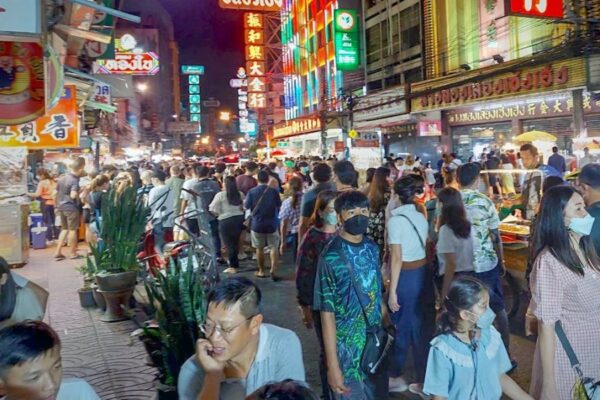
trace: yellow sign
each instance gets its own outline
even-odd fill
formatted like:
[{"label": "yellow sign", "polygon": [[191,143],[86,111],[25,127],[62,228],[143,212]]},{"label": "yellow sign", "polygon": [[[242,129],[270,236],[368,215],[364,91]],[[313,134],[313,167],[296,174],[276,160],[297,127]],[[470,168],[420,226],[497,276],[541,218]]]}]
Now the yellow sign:
[{"label": "yellow sign", "polygon": [[[529,94],[583,87],[586,85],[586,77],[585,62],[583,58],[575,58],[549,64],[514,70],[510,72],[499,73],[488,78],[482,79],[477,77],[491,72],[490,70],[480,69],[461,74],[460,78],[453,77],[443,78],[420,82],[411,85],[411,112],[417,112],[449,108],[486,101],[525,95]],[[494,70],[500,67],[494,66]]]},{"label": "yellow sign", "polygon": [[319,117],[309,117],[307,118],[300,118],[292,120],[286,121],[285,123],[279,124],[273,128],[273,137],[274,139],[297,135],[305,133],[313,132],[321,130],[321,122]]},{"label": "yellow sign", "polygon": [[358,132],[355,130],[353,129],[349,131],[348,136],[353,139],[354,139],[358,136]]}]

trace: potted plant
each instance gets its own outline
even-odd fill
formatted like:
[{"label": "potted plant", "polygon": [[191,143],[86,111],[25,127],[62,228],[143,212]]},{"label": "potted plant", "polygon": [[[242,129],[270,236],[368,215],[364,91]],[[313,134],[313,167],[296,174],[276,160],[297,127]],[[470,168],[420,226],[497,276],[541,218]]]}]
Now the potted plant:
[{"label": "potted plant", "polygon": [[98,286],[97,292],[102,294],[106,302],[107,311],[102,320],[108,322],[126,319],[123,308],[128,306],[128,302],[135,287],[139,266],[137,255],[145,229],[149,210],[137,195],[137,191],[130,187],[120,191],[113,187],[109,192],[104,194],[102,198],[102,219],[98,244],[90,246],[92,255],[88,260],[88,264],[92,264],[95,271],[95,279]]},{"label": "potted plant", "polygon": [[144,344],[152,362],[158,370],[158,399],[177,399],[176,385],[180,369],[184,362],[194,354],[196,340],[200,337],[199,324],[204,322],[206,310],[206,292],[200,272],[192,267],[192,256],[194,252],[192,247],[189,257],[175,261],[171,259],[168,268],[154,277],[148,277],[145,284],[150,307],[154,319],[150,321],[142,328],[140,338]]},{"label": "potted plant", "polygon": [[78,270],[83,276],[83,287],[78,290],[79,299],[81,307],[86,308],[95,307],[96,303],[93,294],[93,289],[91,286],[94,281],[94,271],[89,269],[86,262],[86,265],[80,267]]}]

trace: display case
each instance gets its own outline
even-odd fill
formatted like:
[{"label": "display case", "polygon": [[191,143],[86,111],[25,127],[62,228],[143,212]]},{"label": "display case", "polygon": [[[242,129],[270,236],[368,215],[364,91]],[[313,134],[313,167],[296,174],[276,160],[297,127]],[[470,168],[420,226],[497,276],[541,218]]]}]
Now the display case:
[{"label": "display case", "polygon": [[3,221],[0,225],[0,255],[11,265],[22,265],[27,263],[29,254],[29,235],[28,222],[29,206],[26,204],[2,204],[0,207],[0,221]]}]

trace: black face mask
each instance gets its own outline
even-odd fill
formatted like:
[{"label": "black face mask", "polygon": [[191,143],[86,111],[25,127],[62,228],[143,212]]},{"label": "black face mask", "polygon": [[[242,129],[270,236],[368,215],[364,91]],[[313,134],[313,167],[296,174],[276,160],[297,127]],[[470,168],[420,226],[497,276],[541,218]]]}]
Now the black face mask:
[{"label": "black face mask", "polygon": [[369,221],[369,217],[364,215],[357,215],[352,217],[345,221],[343,225],[346,232],[352,235],[362,235],[366,233]]}]

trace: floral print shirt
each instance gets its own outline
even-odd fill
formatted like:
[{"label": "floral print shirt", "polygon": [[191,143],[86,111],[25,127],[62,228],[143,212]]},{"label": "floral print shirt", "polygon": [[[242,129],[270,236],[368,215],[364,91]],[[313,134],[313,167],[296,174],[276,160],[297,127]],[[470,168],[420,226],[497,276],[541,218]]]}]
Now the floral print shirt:
[{"label": "floral print shirt", "polygon": [[498,263],[498,259],[492,239],[492,231],[498,229],[500,223],[497,211],[491,200],[486,196],[477,191],[470,189],[462,189],[461,193],[467,216],[472,225],[474,257],[474,269],[476,273],[480,273],[489,271],[495,268]]}]

